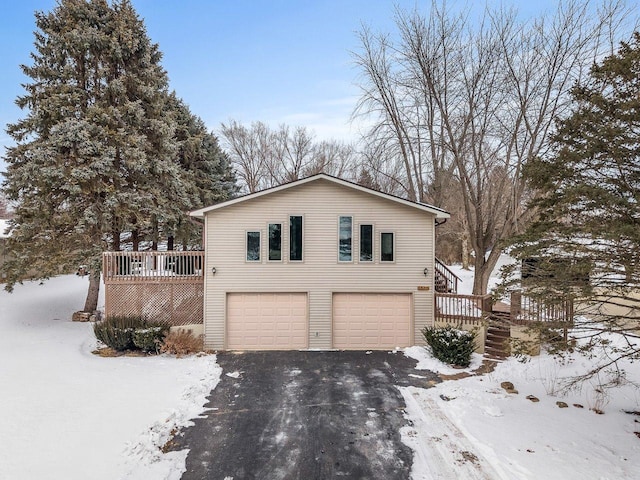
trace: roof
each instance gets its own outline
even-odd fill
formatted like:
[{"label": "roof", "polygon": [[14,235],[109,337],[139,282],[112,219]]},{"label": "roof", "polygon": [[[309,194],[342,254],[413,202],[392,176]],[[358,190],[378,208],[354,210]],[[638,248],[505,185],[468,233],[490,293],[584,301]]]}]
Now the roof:
[{"label": "roof", "polygon": [[206,213],[250,200],[298,186],[321,180],[324,180],[338,185],[356,190],[403,205],[415,208],[433,214],[438,218],[445,219],[450,217],[449,213],[437,207],[422,203],[410,201],[396,196],[385,193],[348,181],[322,173],[312,176],[242,196],[210,206],[190,212],[190,215],[194,217],[204,217]]}]

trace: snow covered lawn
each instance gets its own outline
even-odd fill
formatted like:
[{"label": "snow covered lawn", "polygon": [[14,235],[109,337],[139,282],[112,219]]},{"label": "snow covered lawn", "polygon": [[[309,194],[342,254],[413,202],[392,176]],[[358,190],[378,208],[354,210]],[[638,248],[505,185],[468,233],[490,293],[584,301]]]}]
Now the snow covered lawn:
[{"label": "snow covered lawn", "polygon": [[91,353],[96,346],[91,324],[70,322],[72,312],[82,308],[88,285],[88,280],[73,275],[54,278],[41,285],[34,283],[16,286],[14,293],[0,292],[0,383],[2,390],[0,397],[0,478],[13,480],[42,478],[77,479],[178,479],[184,469],[185,451],[162,456],[157,448],[165,443],[172,428],[185,424],[201,412],[207,395],[218,382],[220,371],[213,356],[192,357],[179,359],[167,356],[102,358]]},{"label": "snow covered lawn", "polygon": [[[578,374],[586,373],[598,358],[589,360],[577,354],[569,356],[562,362],[545,354],[523,363],[513,357],[502,363],[490,374],[443,382],[430,389],[407,387],[400,388],[405,399],[410,425],[402,430],[403,440],[414,450],[413,480],[425,480],[454,478],[477,479],[519,479],[580,480],[584,479],[617,480],[640,478],[640,415],[624,413],[640,411],[640,391],[629,383],[610,390],[601,389],[598,381],[589,381],[565,394],[561,391],[565,381]],[[432,358],[422,346],[405,349],[405,354],[419,360],[418,367],[448,375],[454,373],[451,368]],[[627,380],[640,383],[640,364],[627,362],[620,365],[627,373]],[[501,382],[512,382],[518,394],[509,394],[501,386]],[[471,368],[478,364],[479,357],[474,354]],[[527,399],[529,395],[536,396],[538,403]],[[556,402],[564,402],[568,407],[560,408]],[[596,414],[592,409],[602,410],[605,414]],[[599,381],[606,381],[604,373]]]}]

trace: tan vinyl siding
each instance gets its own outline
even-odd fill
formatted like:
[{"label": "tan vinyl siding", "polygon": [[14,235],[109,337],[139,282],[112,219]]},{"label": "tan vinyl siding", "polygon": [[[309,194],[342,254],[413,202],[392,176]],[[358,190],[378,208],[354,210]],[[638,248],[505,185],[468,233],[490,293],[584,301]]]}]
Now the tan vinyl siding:
[{"label": "tan vinyl siding", "polygon": [[[318,180],[206,213],[205,337],[208,348],[225,349],[225,300],[228,292],[303,292],[308,294],[309,349],[327,349],[332,347],[332,296],[333,292],[410,293],[413,299],[414,342],[423,344],[420,329],[433,323],[434,215],[430,213],[324,180]],[[345,263],[338,262],[338,218],[342,215],[353,216],[353,262]],[[289,215],[302,215],[304,225],[303,262],[289,262]],[[374,224],[374,262],[359,262],[359,227],[361,223]],[[268,223],[283,223],[281,262],[268,262]],[[261,262],[246,262],[245,234],[249,230],[261,230]],[[395,262],[380,262],[380,232],[395,232]],[[430,286],[428,291],[418,290],[418,286]],[[429,268],[429,275],[425,278],[422,270]],[[216,268],[216,275],[211,274],[212,266]]]}]

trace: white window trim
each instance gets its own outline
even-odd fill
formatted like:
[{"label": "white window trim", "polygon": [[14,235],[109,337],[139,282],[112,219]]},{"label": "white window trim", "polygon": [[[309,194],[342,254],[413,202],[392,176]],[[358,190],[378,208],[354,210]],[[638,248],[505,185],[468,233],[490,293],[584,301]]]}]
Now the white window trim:
[{"label": "white window trim", "polygon": [[[261,230],[257,229],[249,229],[245,231],[245,246],[244,253],[245,263],[253,264],[262,262],[262,234]],[[259,233],[259,247],[258,252],[259,256],[258,260],[248,260],[248,233]]]},{"label": "white window trim", "polygon": [[[294,263],[298,264],[300,263],[304,263],[305,257],[305,231],[306,219],[303,214],[297,214],[289,214],[287,220],[287,233],[286,231],[287,239],[287,243],[286,247],[287,259],[289,263]],[[291,217],[302,217],[302,256],[301,260],[293,260],[290,258],[291,252]]]},{"label": "white window trim", "polygon": [[[354,220],[353,215],[339,215],[337,221],[338,227],[337,234],[338,232],[337,239],[337,257],[338,263],[343,264],[347,264],[354,263],[354,256],[355,258],[354,251],[355,251],[354,244],[354,237],[355,239],[354,230]],[[341,227],[340,222],[341,218],[351,218],[351,260],[340,260],[340,231]]]},{"label": "white window trim", "polygon": [[[375,264],[376,254],[375,246],[376,244],[375,240],[376,236],[376,230],[375,226],[373,222],[369,223],[364,222],[359,224],[358,225],[358,263],[367,265],[371,264]],[[362,236],[361,227],[363,226],[371,226],[372,230],[371,239],[372,243],[371,254],[371,260],[361,260],[361,246]],[[395,234],[394,239],[395,241]]]},{"label": "white window trim", "polygon": [[[285,241],[284,232],[284,228],[283,222],[279,221],[271,221],[267,222],[266,231],[267,232],[266,237],[266,248],[267,252],[266,257],[267,262],[272,263],[283,263],[285,250],[284,249]],[[269,246],[270,238],[270,225],[280,225],[281,229],[281,247],[280,245],[281,251],[280,260],[272,260],[269,258],[270,250],[270,244]]]},{"label": "white window trim", "polygon": [[[385,230],[380,230],[379,248],[379,260],[381,264],[392,264],[396,262],[397,255],[396,246],[396,235],[395,231]],[[392,234],[393,236],[392,249],[393,247],[393,260],[389,261],[390,260],[383,260],[382,257],[382,244],[383,246],[382,237],[383,234]]]}]

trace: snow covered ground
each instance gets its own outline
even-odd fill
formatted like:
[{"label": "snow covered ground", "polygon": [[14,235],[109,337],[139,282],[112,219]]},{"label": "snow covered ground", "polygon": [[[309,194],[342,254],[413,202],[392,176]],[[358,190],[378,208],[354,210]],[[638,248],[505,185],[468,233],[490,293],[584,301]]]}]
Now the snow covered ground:
[{"label": "snow covered ground", "polygon": [[[482,479],[615,480],[640,478],[640,391],[632,383],[640,384],[640,363],[624,362],[619,366],[626,371],[627,382],[620,387],[608,390],[600,388],[600,384],[606,382],[606,374],[565,393],[562,388],[570,378],[585,373],[597,362],[605,357],[606,352],[599,352],[592,360],[578,354],[569,355],[562,361],[547,354],[531,358],[524,362],[511,358],[503,362],[490,374],[443,382],[430,389],[407,387],[400,388],[407,404],[407,418],[410,424],[402,430],[403,439],[415,452],[412,476],[414,480],[446,479],[451,478]],[[436,360],[422,347],[414,347],[405,350],[405,354],[419,361],[417,368],[431,370],[447,375],[454,373],[450,367]],[[459,293],[470,293],[473,285],[473,272],[463,270],[459,265],[451,268],[461,279]],[[518,393],[507,393],[501,386],[501,382],[512,382]],[[490,281],[490,289],[500,281],[495,274]],[[495,271],[511,259],[505,256]],[[478,356],[474,356],[470,371],[479,361]],[[564,402],[568,407],[560,408],[556,402]],[[537,398],[537,403],[526,398],[531,395]],[[602,410],[604,414],[596,414],[593,409]]]},{"label": "snow covered ground", "polygon": [[88,286],[88,279],[71,275],[54,278],[41,285],[30,283],[16,286],[14,294],[0,291],[0,437],[0,479],[14,480],[29,479],[178,479],[184,469],[185,451],[162,456],[157,448],[166,442],[173,427],[183,425],[200,413],[210,390],[216,385],[220,375],[214,356],[191,357],[179,359],[167,356],[102,358],[91,353],[96,347],[91,324],[70,322],[72,312],[81,309]]},{"label": "snow covered ground", "polygon": [[[183,471],[186,451],[162,455],[157,447],[165,444],[172,427],[186,424],[201,412],[205,397],[218,382],[221,372],[213,356],[176,359],[168,356],[103,358],[90,353],[96,347],[90,324],[70,323],[71,313],[82,306],[88,280],[74,276],[62,276],[40,285],[33,283],[17,286],[14,294],[0,293],[0,384],[2,391],[0,398],[0,479],[62,478],[67,479],[178,479]],[[407,426],[400,431],[405,442],[414,449],[413,479],[420,480],[460,478],[471,479],[640,479],[640,416],[624,412],[640,410],[640,392],[629,384],[599,395],[597,382],[588,383],[564,396],[559,395],[564,377],[586,370],[592,361],[576,355],[561,363],[546,354],[522,363],[513,358],[500,364],[492,374],[445,381],[429,389],[401,387],[406,403]],[[412,347],[404,353],[419,360],[418,368],[433,370],[448,375],[461,372],[435,361],[423,347]],[[630,363],[624,365],[628,379],[640,383],[640,364]],[[512,382],[519,393],[509,394],[499,386],[504,381]],[[482,357],[475,355],[468,373],[481,364]],[[556,401],[566,401],[568,408],[558,408]],[[533,394],[540,402],[526,399]],[[591,408],[605,411],[597,415]]]}]

